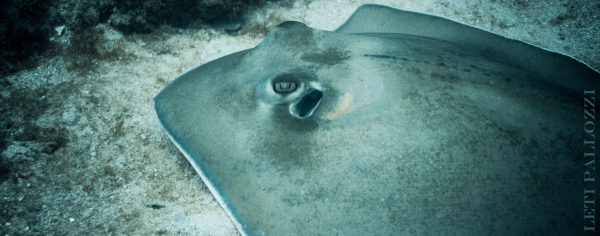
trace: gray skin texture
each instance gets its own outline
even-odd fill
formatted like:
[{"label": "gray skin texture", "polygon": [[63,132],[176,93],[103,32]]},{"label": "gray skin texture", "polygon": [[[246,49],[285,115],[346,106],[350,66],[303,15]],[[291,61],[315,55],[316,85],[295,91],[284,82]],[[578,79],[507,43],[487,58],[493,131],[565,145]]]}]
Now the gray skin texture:
[{"label": "gray skin texture", "polygon": [[[578,235],[583,227],[583,196],[581,176],[583,89],[597,86],[599,73],[575,59],[454,22],[459,36],[489,37],[486,43],[473,38],[461,41],[443,34],[435,36],[388,30],[398,25],[370,32],[351,20],[334,32],[315,30],[297,22],[286,22],[271,30],[265,40],[256,47],[215,60],[186,73],[167,86],[154,100],[158,116],[167,133],[196,169],[242,235]],[[314,90],[322,92],[322,99],[312,114],[305,118],[296,117],[291,108]],[[291,94],[279,95],[272,90],[276,81],[295,82],[299,88]],[[365,9],[382,8],[365,17],[376,17],[383,11],[403,11],[369,4]],[[520,59],[540,55],[555,57],[538,61]],[[508,51],[502,43],[522,48]],[[416,14],[444,22],[450,20]],[[559,69],[553,68],[554,62],[565,66]]]}]

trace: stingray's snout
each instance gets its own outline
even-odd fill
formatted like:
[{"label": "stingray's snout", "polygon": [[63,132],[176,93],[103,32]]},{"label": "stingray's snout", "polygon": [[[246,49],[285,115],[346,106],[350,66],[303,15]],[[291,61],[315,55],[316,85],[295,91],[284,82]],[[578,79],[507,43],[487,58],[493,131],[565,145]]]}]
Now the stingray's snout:
[{"label": "stingray's snout", "polygon": [[314,112],[320,103],[323,96],[322,92],[318,90],[314,90],[303,97],[297,102],[292,106],[291,111],[292,115],[293,115],[300,118],[306,118],[311,116]]}]

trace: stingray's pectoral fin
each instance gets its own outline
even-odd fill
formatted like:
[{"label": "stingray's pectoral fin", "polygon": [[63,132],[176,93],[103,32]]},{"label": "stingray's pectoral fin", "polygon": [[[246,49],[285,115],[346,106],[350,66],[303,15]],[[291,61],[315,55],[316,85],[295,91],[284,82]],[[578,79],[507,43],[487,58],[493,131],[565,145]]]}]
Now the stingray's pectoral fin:
[{"label": "stingray's pectoral fin", "polygon": [[311,116],[314,112],[320,103],[323,96],[322,92],[318,90],[314,90],[306,95],[296,103],[292,105],[291,113],[295,116],[301,118],[306,118]]}]

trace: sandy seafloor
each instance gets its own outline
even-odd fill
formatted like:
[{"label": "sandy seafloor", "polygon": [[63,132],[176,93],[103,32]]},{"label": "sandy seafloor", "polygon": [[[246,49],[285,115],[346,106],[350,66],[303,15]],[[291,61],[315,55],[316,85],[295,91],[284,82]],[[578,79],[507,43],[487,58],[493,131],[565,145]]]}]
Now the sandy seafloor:
[{"label": "sandy seafloor", "polygon": [[[333,30],[343,23],[360,4],[372,2],[443,16],[578,58],[596,69],[600,68],[600,3],[595,1],[509,0],[475,0],[335,1],[297,1],[293,6],[273,3],[251,12],[239,33],[229,34],[222,30],[210,28],[194,29],[180,29],[170,28],[143,35],[124,35],[107,24],[98,25],[99,51],[116,54],[77,64],[65,54],[59,55],[48,54],[40,58],[37,68],[23,70],[6,76],[0,86],[0,102],[11,104],[10,124],[1,129],[11,129],[6,146],[0,155],[2,165],[0,179],[0,235],[239,235],[236,229],[189,163],[171,142],[159,123],[153,108],[152,98],[177,76],[208,61],[257,45],[266,35],[259,30],[244,30],[254,28],[269,29],[286,20],[300,21],[316,29]],[[66,50],[74,33],[67,27],[61,36],[53,35],[51,39]]]}]

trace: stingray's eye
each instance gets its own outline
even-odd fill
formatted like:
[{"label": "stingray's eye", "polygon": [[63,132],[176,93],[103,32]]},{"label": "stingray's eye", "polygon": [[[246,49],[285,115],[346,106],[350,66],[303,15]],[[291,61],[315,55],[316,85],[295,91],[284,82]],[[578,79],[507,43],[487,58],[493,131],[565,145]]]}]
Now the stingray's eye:
[{"label": "stingray's eye", "polygon": [[297,88],[297,83],[293,82],[277,82],[273,84],[273,87],[274,91],[280,94],[288,94],[294,92]]}]

